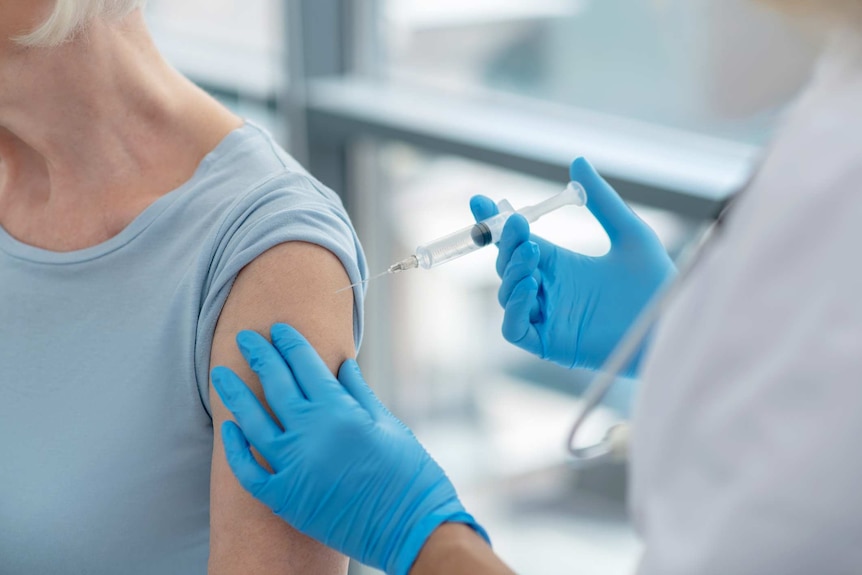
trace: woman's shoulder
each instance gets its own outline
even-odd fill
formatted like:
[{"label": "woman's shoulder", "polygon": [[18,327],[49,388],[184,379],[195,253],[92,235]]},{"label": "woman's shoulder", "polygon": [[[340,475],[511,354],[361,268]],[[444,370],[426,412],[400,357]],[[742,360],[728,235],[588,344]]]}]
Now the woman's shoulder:
[{"label": "woman's shoulder", "polygon": [[302,165],[286,152],[275,140],[269,132],[253,123],[247,121],[243,126],[232,132],[203,160],[195,176],[193,185],[198,195],[224,196],[228,200],[237,200],[245,195],[283,193],[298,201],[317,200],[340,203],[338,196],[311,176]]},{"label": "woman's shoulder", "polygon": [[267,132],[253,124],[247,123],[227,136],[202,162],[193,178],[173,194],[167,207],[144,235],[160,246],[167,246],[184,254],[185,261],[195,268],[195,277],[206,278],[205,285],[215,285],[227,281],[255,258],[278,244],[296,241],[320,245],[339,256],[357,276],[364,265],[362,250],[349,217],[339,197],[315,179],[281,148]]},{"label": "woman's shoulder", "polygon": [[303,228],[309,220],[315,220],[314,225],[321,226],[326,221],[337,221],[344,232],[352,235],[352,227],[339,196],[313,177],[275,141],[267,131],[249,122],[227,135],[220,144],[204,158],[193,177],[176,194],[163,225],[190,231],[195,228],[197,236],[216,236],[228,238],[265,220],[272,220],[272,225],[285,225],[291,222],[295,228]]},{"label": "woman's shoulder", "polygon": [[254,122],[246,121],[241,126],[226,136],[220,144],[205,159],[213,170],[229,164],[240,163],[260,169],[281,169],[309,176],[305,168],[281,147],[269,131]]}]

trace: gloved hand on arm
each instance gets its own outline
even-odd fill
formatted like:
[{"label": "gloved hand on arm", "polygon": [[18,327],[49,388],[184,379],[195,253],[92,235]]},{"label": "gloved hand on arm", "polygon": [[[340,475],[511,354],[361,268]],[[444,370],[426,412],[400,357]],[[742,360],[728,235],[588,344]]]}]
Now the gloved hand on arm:
[{"label": "gloved hand on arm", "polygon": [[[279,422],[273,420],[252,392],[234,372],[221,366],[212,370],[213,385],[239,424],[227,421],[221,430],[228,463],[242,486],[298,530],[348,556],[393,575],[407,575],[430,536],[444,524],[465,524],[487,541],[487,534],[463,508],[450,481],[406,426],[387,410],[366,384],[356,362],[350,359],[341,366],[337,380],[307,341],[293,328],[279,323],[271,329],[272,344],[255,332],[242,332],[236,337],[240,350],[262,383],[266,399]],[[248,448],[252,444],[273,468],[271,473],[259,464]],[[479,540],[488,555],[491,549]]]},{"label": "gloved hand on arm", "polygon": [[[537,236],[531,236],[529,224],[519,215],[512,216],[507,222],[498,245],[497,271],[502,280],[498,300],[505,310],[503,334],[507,341],[542,358],[566,367],[600,368],[638,316],[665,282],[675,275],[676,269],[655,233],[626,204],[606,181],[600,177],[586,160],[580,158],[571,165],[571,179],[582,184],[587,194],[587,207],[606,231],[611,243],[610,251],[602,257],[589,257],[559,247]],[[496,214],[498,209],[488,197],[476,196],[471,201],[471,208],[476,219],[480,221]],[[628,373],[636,374],[640,360],[640,356],[632,362]]]}]

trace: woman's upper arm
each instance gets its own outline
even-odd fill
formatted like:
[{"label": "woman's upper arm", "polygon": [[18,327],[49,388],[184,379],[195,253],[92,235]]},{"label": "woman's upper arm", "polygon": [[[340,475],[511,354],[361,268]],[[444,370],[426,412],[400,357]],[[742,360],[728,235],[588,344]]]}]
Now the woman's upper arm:
[{"label": "woman's upper arm", "polygon": [[[235,334],[245,329],[256,330],[268,338],[270,326],[278,322],[290,323],[305,335],[335,374],[344,360],[354,356],[353,299],[351,290],[335,293],[350,281],[339,259],[323,247],[301,242],[291,242],[272,248],[243,269],[238,276],[220,316],[214,335],[210,365],[231,367],[263,399],[260,383],[243,360],[235,344]],[[347,560],[338,554],[299,534],[241,488],[227,465],[220,435],[221,425],[230,415],[210,385],[209,395],[213,414],[214,434],[211,486],[211,532],[209,572],[213,575],[244,573],[289,575],[311,573],[318,575],[342,574],[346,572]]]}]

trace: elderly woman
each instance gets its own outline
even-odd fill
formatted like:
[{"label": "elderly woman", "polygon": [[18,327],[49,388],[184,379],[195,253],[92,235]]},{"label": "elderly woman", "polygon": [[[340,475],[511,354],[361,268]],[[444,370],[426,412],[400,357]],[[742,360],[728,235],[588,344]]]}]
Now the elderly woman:
[{"label": "elderly woman", "polygon": [[295,532],[240,488],[227,466],[217,430],[229,414],[208,384],[210,364],[230,365],[254,382],[233,341],[240,326],[265,328],[283,319],[302,326],[332,368],[354,355],[361,330],[361,291],[336,293],[338,288],[364,277],[364,256],[337,196],[313,179],[261,129],[233,115],[169,66],[152,44],[140,8],[144,0],[0,0],[0,573],[7,575],[62,573],[117,574],[263,573],[332,575],[346,572],[346,558]]}]

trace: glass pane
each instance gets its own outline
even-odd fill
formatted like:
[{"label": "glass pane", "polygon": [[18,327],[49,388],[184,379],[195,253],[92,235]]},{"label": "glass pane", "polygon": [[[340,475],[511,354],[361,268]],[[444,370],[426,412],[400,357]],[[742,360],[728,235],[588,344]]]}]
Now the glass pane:
[{"label": "glass pane", "polygon": [[807,79],[818,44],[788,21],[750,0],[485,0],[384,0],[386,59],[384,74],[393,81],[414,83],[441,90],[475,94],[506,93],[753,143],[763,143],[779,111]]},{"label": "glass pane", "polygon": [[[626,516],[624,497],[625,476],[621,469],[601,470],[611,477],[579,476],[567,468],[563,442],[579,402],[578,396],[591,378],[586,372],[570,371],[542,361],[506,343],[501,335],[502,311],[497,302],[496,250],[491,248],[435,269],[406,272],[370,283],[367,313],[370,333],[388,332],[391,340],[384,350],[378,336],[370,338],[361,358],[362,363],[388,362],[389,382],[369,378],[372,383],[391,383],[390,389],[378,389],[451,475],[469,508],[476,513],[494,536],[495,548],[520,574],[633,572],[639,548]],[[468,202],[472,195],[482,192],[496,201],[507,198],[516,208],[532,204],[560,191],[565,183],[543,181],[455,157],[429,155],[406,145],[390,144],[376,148],[375,157],[383,183],[360,188],[360,201],[381,206],[360,229],[372,271],[382,270],[413,252],[415,246],[472,223]],[[534,232],[584,254],[601,255],[610,247],[607,236],[585,208],[566,207],[534,224]],[[655,229],[672,253],[691,237],[695,224],[657,210],[637,209]],[[632,382],[620,381],[598,416],[590,421],[586,434],[597,440],[609,424],[628,416]]]}]

